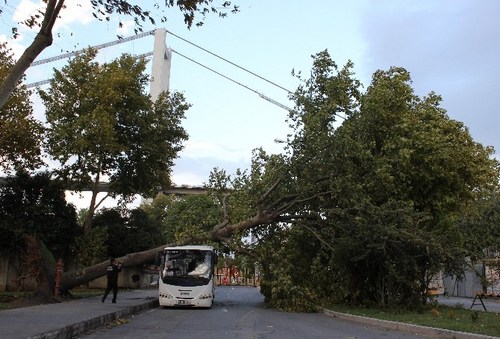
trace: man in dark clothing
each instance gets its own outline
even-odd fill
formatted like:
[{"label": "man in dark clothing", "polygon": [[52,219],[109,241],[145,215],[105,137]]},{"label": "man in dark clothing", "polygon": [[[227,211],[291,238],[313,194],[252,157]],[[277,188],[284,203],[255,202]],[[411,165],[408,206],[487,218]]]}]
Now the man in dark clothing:
[{"label": "man in dark clothing", "polygon": [[113,293],[113,296],[112,303],[116,303],[116,301],[118,290],[118,275],[121,270],[122,270],[121,265],[121,263],[117,262],[115,258],[111,258],[110,263],[107,267],[107,286],[104,294],[102,298],[102,300],[103,304],[107,296],[112,289]]}]

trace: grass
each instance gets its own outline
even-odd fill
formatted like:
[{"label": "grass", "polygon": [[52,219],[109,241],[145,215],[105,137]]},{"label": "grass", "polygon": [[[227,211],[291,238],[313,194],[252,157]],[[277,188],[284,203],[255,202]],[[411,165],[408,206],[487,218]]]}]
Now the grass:
[{"label": "grass", "polygon": [[500,314],[495,312],[487,312],[464,309],[462,305],[458,304],[454,307],[439,305],[430,305],[421,312],[401,310],[384,310],[360,307],[358,308],[341,305],[330,305],[328,309],[339,312],[348,314],[364,316],[372,318],[438,328],[464,332],[491,336],[500,337]]}]

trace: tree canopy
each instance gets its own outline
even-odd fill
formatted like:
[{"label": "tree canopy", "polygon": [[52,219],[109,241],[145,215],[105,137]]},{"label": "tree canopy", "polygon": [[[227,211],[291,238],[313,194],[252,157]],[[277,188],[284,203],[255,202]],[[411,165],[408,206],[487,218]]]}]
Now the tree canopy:
[{"label": "tree canopy", "polygon": [[32,176],[26,173],[20,172],[15,176],[7,178],[6,184],[0,187],[0,246],[2,254],[19,254],[24,252],[26,236],[30,236],[43,242],[55,257],[64,257],[70,254],[76,238],[79,234],[76,212],[74,206],[67,203],[65,199],[64,188],[60,182],[52,181],[48,173],[42,173]]},{"label": "tree canopy", "polygon": [[148,215],[142,208],[136,208],[130,211],[117,208],[99,210],[94,218],[93,227],[104,229],[106,236],[105,242],[106,252],[106,256],[100,259],[103,260],[109,257],[120,257],[130,253],[144,251],[161,245],[166,243],[162,234],[162,226],[160,222],[152,216]]},{"label": "tree canopy", "polygon": [[[409,73],[404,68],[394,67],[386,71],[375,71],[370,85],[365,93],[360,94],[359,83],[353,77],[350,63],[340,70],[332,60],[326,50],[315,56],[311,78],[306,80],[295,94],[298,109],[290,116],[297,126],[295,135],[290,139],[290,166],[301,190],[296,193],[306,198],[313,190],[323,194],[309,204],[300,206],[309,217],[291,224],[285,241],[300,249],[302,243],[309,243],[303,256],[310,258],[303,262],[303,270],[288,271],[290,282],[299,279],[296,272],[310,276],[311,284],[304,282],[303,287],[310,292],[302,298],[305,306],[312,300],[319,301],[334,280],[336,289],[331,295],[339,299],[355,303],[386,305],[413,305],[421,303],[430,279],[438,270],[458,274],[463,272],[469,252],[466,245],[470,240],[480,240],[481,235],[471,233],[457,224],[457,216],[475,200],[492,194],[498,184],[498,162],[492,158],[493,149],[485,147],[474,141],[462,123],[452,120],[440,106],[440,97],[433,93],[421,99],[414,94]],[[281,276],[272,293],[279,291],[283,283],[283,273],[275,275]],[[337,129],[333,124],[339,115],[346,118]],[[307,231],[292,230],[301,227]]]},{"label": "tree canopy", "polygon": [[179,241],[185,241],[190,238],[192,242],[197,242],[196,238],[201,238],[205,240],[206,233],[216,224],[221,220],[221,211],[220,207],[214,199],[207,194],[191,195],[180,197],[173,195],[166,195],[160,194],[150,203],[142,204],[141,208],[155,220],[161,223],[162,227],[162,231],[157,234],[157,237],[161,237],[165,243],[173,243]]},{"label": "tree canopy", "polygon": [[290,125],[294,130],[287,143],[287,153],[280,155],[269,155],[261,150],[255,152],[251,170],[223,180],[213,180],[212,188],[232,188],[224,193],[224,220],[209,233],[211,237],[229,243],[243,245],[238,239],[251,233],[255,240],[248,249],[259,255],[263,271],[263,294],[277,307],[289,310],[309,310],[328,300],[384,306],[412,307],[425,302],[425,293],[432,276],[441,270],[450,274],[462,274],[467,264],[466,258],[474,254],[468,244],[475,241],[477,249],[488,245],[481,234],[470,231],[471,224],[458,223],[459,216],[478,201],[494,194],[498,186],[498,162],[492,158],[493,150],[474,141],[462,123],[452,120],[440,106],[440,97],[433,93],[421,98],[414,94],[409,72],[399,66],[375,72],[371,83],[365,92],[361,91],[360,82],[355,79],[350,61],[340,69],[326,50],[315,55],[310,78],[304,80],[293,96],[297,106],[290,114]]},{"label": "tree canopy", "polygon": [[47,135],[45,146],[49,155],[60,164],[56,172],[78,189],[88,188],[93,192],[86,226],[88,230],[95,210],[101,203],[96,201],[101,181],[109,181],[109,196],[122,195],[126,197],[139,193],[146,195],[153,195],[159,187],[168,187],[170,183],[170,171],[177,154],[182,148],[182,142],[188,138],[187,134],[181,125],[185,112],[189,107],[181,93],[162,93],[154,104],[144,89],[149,80],[145,70],[146,61],[126,54],[114,61],[101,65],[94,61],[95,51],[91,49],[69,61],[68,65],[56,71],[48,89],[40,91],[40,96],[46,107]]}]

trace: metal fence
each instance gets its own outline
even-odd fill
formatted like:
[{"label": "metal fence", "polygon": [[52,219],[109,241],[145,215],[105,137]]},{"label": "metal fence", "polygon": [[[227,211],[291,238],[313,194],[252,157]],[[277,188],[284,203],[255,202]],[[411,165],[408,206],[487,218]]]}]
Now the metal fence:
[{"label": "metal fence", "polygon": [[240,269],[236,267],[223,267],[221,268],[216,268],[215,273],[215,283],[218,285],[229,285],[252,286],[259,286],[259,277],[257,273],[253,270],[249,269]]}]

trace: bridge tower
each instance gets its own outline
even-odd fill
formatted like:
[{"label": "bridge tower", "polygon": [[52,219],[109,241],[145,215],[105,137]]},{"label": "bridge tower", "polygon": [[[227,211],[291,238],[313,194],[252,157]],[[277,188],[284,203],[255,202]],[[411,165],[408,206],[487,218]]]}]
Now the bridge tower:
[{"label": "bridge tower", "polygon": [[156,29],[154,32],[154,44],[151,75],[150,92],[153,101],[155,102],[161,92],[169,90],[169,85],[170,73],[172,54],[172,50],[166,46],[166,29]]}]

